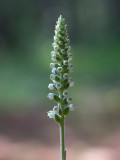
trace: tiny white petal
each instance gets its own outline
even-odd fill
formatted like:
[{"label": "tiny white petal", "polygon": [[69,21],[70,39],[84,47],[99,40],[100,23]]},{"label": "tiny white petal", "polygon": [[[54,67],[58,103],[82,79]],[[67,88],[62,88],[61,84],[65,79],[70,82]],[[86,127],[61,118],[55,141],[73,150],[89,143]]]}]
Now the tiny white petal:
[{"label": "tiny white petal", "polygon": [[72,102],[72,98],[70,97],[68,97],[67,100],[68,103],[71,103]]},{"label": "tiny white petal", "polygon": [[59,107],[58,106],[54,106],[53,110],[56,114],[59,113]]},{"label": "tiny white petal", "polygon": [[50,83],[48,86],[49,89],[52,90],[54,89],[54,84]]},{"label": "tiny white petal", "polygon": [[55,75],[53,74],[51,74],[50,77],[51,80],[55,80]]},{"label": "tiny white petal", "polygon": [[68,61],[66,60],[64,60],[63,63],[64,65],[68,65]]},{"label": "tiny white petal", "polygon": [[62,87],[60,83],[58,83],[60,82],[56,83],[56,88],[59,89]]},{"label": "tiny white petal", "polygon": [[66,73],[64,73],[63,76],[64,79],[67,79],[68,78],[68,74]]},{"label": "tiny white petal", "polygon": [[74,111],[75,107],[75,105],[74,104],[70,104],[69,107],[70,111]]},{"label": "tiny white petal", "polygon": [[62,70],[62,67],[58,67],[57,70],[58,72],[62,72],[63,68]]},{"label": "tiny white petal", "polygon": [[48,96],[49,99],[52,100],[54,99],[54,94],[53,93],[49,93]]},{"label": "tiny white petal", "polygon": [[50,67],[53,68],[55,68],[55,63],[50,63]]},{"label": "tiny white petal", "polygon": [[53,68],[52,71],[53,74],[57,73],[56,72],[56,68]]},{"label": "tiny white petal", "polygon": [[70,82],[69,85],[71,87],[73,87],[75,83],[74,82]]},{"label": "tiny white petal", "polygon": [[52,111],[47,112],[47,113],[49,117],[49,118],[53,118],[54,120],[55,116],[55,112],[51,110]]},{"label": "tiny white petal", "polygon": [[57,82],[58,81],[52,80],[52,81],[55,85]]},{"label": "tiny white petal", "polygon": [[66,90],[63,91],[63,96],[68,96],[68,91]]}]

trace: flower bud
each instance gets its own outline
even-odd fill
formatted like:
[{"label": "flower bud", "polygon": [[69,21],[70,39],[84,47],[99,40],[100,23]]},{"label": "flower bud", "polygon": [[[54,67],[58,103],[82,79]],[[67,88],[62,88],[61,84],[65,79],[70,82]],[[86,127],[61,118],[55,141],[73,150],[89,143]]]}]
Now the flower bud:
[{"label": "flower bud", "polygon": [[58,89],[60,89],[62,87],[60,83],[58,83],[60,82],[56,83],[55,87]]},{"label": "flower bud", "polygon": [[57,82],[58,81],[52,80],[52,81],[55,85]]},{"label": "flower bud", "polygon": [[73,82],[75,81],[73,81],[68,84],[70,85],[68,86],[73,87],[75,83]]},{"label": "flower bud", "polygon": [[64,54],[65,52],[65,50],[63,49],[61,49],[61,53]]},{"label": "flower bud", "polygon": [[52,55],[51,59],[52,61],[56,61],[56,55]]},{"label": "flower bud", "polygon": [[74,68],[73,67],[69,69],[69,72],[73,72],[74,70]]},{"label": "flower bud", "polygon": [[72,58],[71,56],[68,60],[69,63],[72,59]]},{"label": "flower bud", "polygon": [[68,103],[71,103],[72,101],[72,97],[68,97],[67,100]]},{"label": "flower bud", "polygon": [[72,57],[72,53],[67,53],[68,58]]},{"label": "flower bud", "polygon": [[68,96],[68,91],[66,90],[63,91],[63,96],[66,96],[64,97]]},{"label": "flower bud", "polygon": [[50,67],[53,68],[55,68],[55,63],[50,63]]},{"label": "flower bud", "polygon": [[54,94],[53,93],[49,93],[48,96],[49,99],[52,100],[54,99]]},{"label": "flower bud", "polygon": [[64,65],[68,65],[68,61],[66,60],[64,60],[63,63]]},{"label": "flower bud", "polygon": [[68,81],[69,83],[73,82],[73,78],[71,77],[69,77]]},{"label": "flower bud", "polygon": [[54,84],[50,83],[48,86],[49,89],[52,90],[54,89]]},{"label": "flower bud", "polygon": [[66,73],[64,73],[63,76],[64,79],[68,79],[68,74]]},{"label": "flower bud", "polygon": [[63,68],[62,67],[58,67],[57,70],[58,72],[62,72]]},{"label": "flower bud", "polygon": [[56,74],[57,69],[55,68],[53,68],[52,71],[53,74]]},{"label": "flower bud", "polygon": [[71,63],[69,63],[68,66],[69,70],[70,69],[73,67]]},{"label": "flower bud", "polygon": [[59,113],[59,107],[58,106],[54,106],[53,110],[56,114]]},{"label": "flower bud", "polygon": [[51,53],[52,56],[56,55],[56,53],[57,52],[53,51]]},{"label": "flower bud", "polygon": [[75,107],[75,105],[74,104],[70,104],[69,107],[70,111],[74,111]]},{"label": "flower bud", "polygon": [[52,111],[48,111],[47,113],[49,118],[53,118],[54,120],[55,116],[55,112],[51,110]]},{"label": "flower bud", "polygon": [[55,80],[55,75],[53,74],[51,74],[50,77],[51,80]]}]

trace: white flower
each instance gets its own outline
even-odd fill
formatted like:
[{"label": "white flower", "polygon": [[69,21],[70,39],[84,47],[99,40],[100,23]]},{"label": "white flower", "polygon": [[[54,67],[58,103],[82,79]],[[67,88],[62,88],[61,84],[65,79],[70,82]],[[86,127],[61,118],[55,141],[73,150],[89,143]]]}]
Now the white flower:
[{"label": "white flower", "polygon": [[68,60],[69,63],[72,59],[72,58],[71,56]]},{"label": "white flower", "polygon": [[71,77],[69,77],[68,81],[69,83],[73,82],[73,78]]},{"label": "white flower", "polygon": [[54,94],[53,93],[49,93],[48,96],[49,99],[52,100],[54,99]]},{"label": "white flower", "polygon": [[51,110],[52,111],[48,111],[47,113],[49,118],[53,118],[54,120],[55,116],[55,112]]},{"label": "white flower", "polygon": [[59,41],[59,45],[62,45],[63,44],[62,41]]},{"label": "white flower", "polygon": [[51,53],[52,56],[56,55],[56,53],[57,52],[53,51]]},{"label": "white flower", "polygon": [[71,63],[69,63],[68,66],[69,70],[70,69],[73,67]]},{"label": "white flower", "polygon": [[63,76],[64,79],[67,79],[68,78],[68,74],[66,73],[64,73]]},{"label": "white flower", "polygon": [[55,45],[54,48],[54,50],[58,50],[58,46]]},{"label": "white flower", "polygon": [[68,51],[72,50],[71,49],[70,45],[69,47],[68,45]]},{"label": "white flower", "polygon": [[56,88],[59,89],[61,88],[61,84],[59,83],[60,82],[56,83]]},{"label": "white flower", "polygon": [[55,85],[57,82],[58,81],[52,80],[52,81]]},{"label": "white flower", "polygon": [[72,57],[72,53],[67,53],[68,58]]},{"label": "white flower", "polygon": [[65,50],[63,49],[61,49],[61,53],[64,54],[65,52]]},{"label": "white flower", "polygon": [[75,81],[73,81],[68,84],[70,85],[68,86],[73,87],[75,83],[73,82]]},{"label": "white flower", "polygon": [[69,69],[69,72],[73,72],[74,70],[74,68],[73,67]]},{"label": "white flower", "polygon": [[65,43],[65,48],[69,47],[68,46],[68,43]]},{"label": "white flower", "polygon": [[52,55],[51,59],[52,61],[56,61],[56,55]]},{"label": "white flower", "polygon": [[68,61],[66,60],[64,60],[63,63],[64,65],[68,65]]},{"label": "white flower", "polygon": [[53,68],[52,71],[53,74],[57,73],[56,72],[56,68]]},{"label": "white flower", "polygon": [[71,103],[72,102],[72,98],[70,97],[68,97],[67,100],[68,103]]},{"label": "white flower", "polygon": [[64,97],[68,96],[68,91],[66,90],[63,91],[63,96],[66,96]]},{"label": "white flower", "polygon": [[70,111],[74,111],[75,107],[75,105],[74,104],[70,104],[69,107]]},{"label": "white flower", "polygon": [[55,68],[55,63],[50,63],[50,67],[53,68]]},{"label": "white flower", "polygon": [[54,84],[50,83],[48,86],[49,89],[52,90],[54,89]]},{"label": "white flower", "polygon": [[54,106],[53,110],[56,114],[59,113],[59,107],[58,106]]},{"label": "white flower", "polygon": [[71,41],[68,39],[64,40],[68,43]]},{"label": "white flower", "polygon": [[51,74],[50,77],[51,80],[55,80],[55,75],[53,74]]},{"label": "white flower", "polygon": [[57,70],[58,72],[62,72],[63,68],[62,70],[62,67],[58,67]]}]

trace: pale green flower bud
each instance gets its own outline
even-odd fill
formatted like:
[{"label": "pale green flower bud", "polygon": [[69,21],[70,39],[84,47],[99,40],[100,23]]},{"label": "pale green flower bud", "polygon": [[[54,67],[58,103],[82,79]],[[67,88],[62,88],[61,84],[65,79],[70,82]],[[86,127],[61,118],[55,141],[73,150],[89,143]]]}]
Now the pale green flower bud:
[{"label": "pale green flower bud", "polygon": [[68,74],[66,73],[64,73],[63,76],[64,79],[68,79]]},{"label": "pale green flower bud", "polygon": [[55,75],[53,74],[51,74],[50,77],[51,80],[55,80]]},{"label": "pale green flower bud", "polygon": [[63,50],[62,48],[61,53],[64,54],[65,52],[64,48]]},{"label": "pale green flower bud", "polygon": [[53,68],[55,68],[55,63],[50,63],[50,67]]},{"label": "pale green flower bud", "polygon": [[54,89],[54,84],[50,83],[48,86],[49,89],[52,90]]},{"label": "pale green flower bud", "polygon": [[56,61],[56,55],[53,55],[51,58],[52,61]]},{"label": "pale green flower bud", "polygon": [[60,83],[58,83],[60,82],[56,83],[55,87],[58,89],[60,89],[62,87]]},{"label": "pale green flower bud", "polygon": [[49,99],[52,100],[54,99],[54,94],[53,93],[49,93],[48,96]]},{"label": "pale green flower bud", "polygon": [[68,86],[73,87],[75,83],[73,82],[75,81],[73,81],[68,84],[70,85]]},{"label": "pale green flower bud", "polygon": [[74,72],[74,68],[73,67],[69,69],[69,72]]},{"label": "pale green flower bud", "polygon": [[72,97],[68,97],[67,100],[68,103],[71,103],[72,101]]},{"label": "pale green flower bud", "polygon": [[57,70],[58,72],[62,72],[63,68],[62,67],[58,67]]},{"label": "pale green flower bud", "polygon": [[58,81],[52,80],[52,81],[55,85],[57,82]]},{"label": "pale green flower bud", "polygon": [[57,52],[53,51],[51,53],[52,56],[56,55],[56,53]]},{"label": "pale green flower bud", "polygon": [[70,111],[74,111],[75,107],[75,105],[74,104],[70,104],[69,107]]},{"label": "pale green flower bud", "polygon": [[53,110],[47,112],[49,118],[51,118],[55,119],[55,111],[51,111]]},{"label": "pale green flower bud", "polygon": [[68,81],[69,83],[73,82],[73,78],[71,77],[69,77]]},{"label": "pale green flower bud", "polygon": [[53,68],[52,71],[53,74],[56,74],[57,70],[56,68]]},{"label": "pale green flower bud", "polygon": [[57,115],[59,112],[59,107],[58,106],[54,106],[53,110]]},{"label": "pale green flower bud", "polygon": [[64,97],[68,96],[68,91],[66,90],[63,91],[63,96],[66,96]]},{"label": "pale green flower bud", "polygon": [[72,57],[72,53],[67,53],[68,58],[71,58]]},{"label": "pale green flower bud", "polygon": [[64,60],[63,63],[64,65],[68,65],[68,61],[66,60]]}]

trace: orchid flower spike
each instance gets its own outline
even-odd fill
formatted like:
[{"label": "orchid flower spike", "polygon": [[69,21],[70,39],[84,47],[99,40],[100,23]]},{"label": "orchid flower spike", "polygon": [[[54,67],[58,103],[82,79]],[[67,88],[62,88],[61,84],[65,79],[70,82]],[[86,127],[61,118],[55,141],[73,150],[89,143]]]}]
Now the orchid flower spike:
[{"label": "orchid flower spike", "polygon": [[[53,118],[60,126],[61,135],[61,139],[65,137],[64,136],[62,130],[64,127],[64,118],[68,113],[69,111],[73,111],[75,107],[74,104],[70,104],[72,103],[72,98],[73,97],[69,96],[68,88],[70,87],[73,87],[75,83],[74,83],[73,79],[69,76],[69,73],[73,72],[74,70],[73,66],[71,62],[72,58],[71,48],[69,42],[70,44],[70,41],[68,37],[67,29],[67,25],[65,24],[65,20],[60,14],[60,16],[55,27],[55,33],[53,45],[53,50],[51,53],[51,60],[54,62],[50,63],[50,66],[52,74],[51,73],[50,78],[52,82],[48,86],[48,88],[54,92],[54,91],[57,93],[50,93],[49,92],[48,97],[50,100],[54,100],[57,104],[57,106],[55,106],[54,105],[53,110],[49,111],[48,114],[49,118]],[[66,152],[64,147],[64,153],[62,149],[61,153],[62,153],[61,159],[63,160],[67,159],[65,157]]]}]

